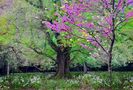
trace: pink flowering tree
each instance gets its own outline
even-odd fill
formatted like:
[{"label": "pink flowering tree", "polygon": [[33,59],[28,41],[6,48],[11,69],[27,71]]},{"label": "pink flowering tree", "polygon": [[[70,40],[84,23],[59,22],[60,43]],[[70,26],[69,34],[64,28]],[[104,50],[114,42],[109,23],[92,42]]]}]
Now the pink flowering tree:
[{"label": "pink flowering tree", "polygon": [[[45,42],[49,44],[48,45],[50,52],[54,53],[52,54],[48,54],[49,52],[48,50],[47,52],[40,48],[36,45],[33,43],[34,45],[31,46],[31,44],[29,47],[38,54],[40,55],[44,55],[54,61],[55,65],[56,73],[55,72],[55,77],[59,78],[63,78],[68,76],[69,72],[69,68],[70,62],[73,58],[69,58],[72,56],[70,54],[72,53],[71,50],[72,47],[67,44],[65,46],[64,43],[61,41],[63,40],[61,35],[64,35],[59,31],[57,31],[61,29],[59,29],[56,31],[55,32],[54,25],[49,29],[43,24],[46,23],[49,28],[52,25],[50,24],[56,23],[56,22],[52,22],[56,19],[57,19],[57,14],[54,12],[59,11],[60,11],[58,7],[57,8],[55,4],[59,5],[60,6],[62,2],[59,2],[62,0],[26,0],[28,3],[38,9],[41,13],[36,17],[34,18],[37,19],[39,21],[40,25],[40,28],[39,26],[40,31],[44,34],[44,36],[46,39],[47,41]],[[58,21],[57,23],[59,26],[57,28],[62,27],[62,29],[64,24],[60,25],[58,23]],[[50,22],[45,22],[48,21]]]},{"label": "pink flowering tree", "polygon": [[105,53],[107,57],[108,65],[108,70],[111,74],[112,68],[112,66],[111,65],[113,56],[112,55],[113,48],[116,40],[116,34],[122,26],[132,18],[133,18],[133,10],[127,8],[132,8],[133,6],[133,0],[72,0],[71,3],[67,2],[64,2],[64,4],[61,8],[62,12],[58,12],[57,10],[56,14],[58,17],[59,18],[52,22],[54,23],[46,22],[45,21],[45,25],[49,28],[58,33],[65,33],[65,35],[63,34],[65,38],[71,40],[76,37],[78,41],[78,39],[80,39],[78,43],[77,41],[77,44],[82,46],[87,49],[90,50],[90,48],[97,48],[98,51],[99,49]]}]

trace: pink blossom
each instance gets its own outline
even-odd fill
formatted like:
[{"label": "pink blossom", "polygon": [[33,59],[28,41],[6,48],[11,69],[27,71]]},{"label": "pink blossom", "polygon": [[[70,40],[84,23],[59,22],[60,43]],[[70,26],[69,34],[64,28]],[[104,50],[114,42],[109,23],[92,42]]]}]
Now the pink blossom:
[{"label": "pink blossom", "polygon": [[86,49],[90,50],[94,50],[91,48],[90,48],[86,45],[81,43],[80,46],[81,46]]},{"label": "pink blossom", "polygon": [[82,27],[84,25],[81,23],[75,24],[79,27]]},{"label": "pink blossom", "polygon": [[41,23],[44,24],[49,28],[52,28],[52,24],[50,22],[44,21]]},{"label": "pink blossom", "polygon": [[117,7],[120,11],[123,7],[123,4],[125,0],[119,0],[118,3]]},{"label": "pink blossom", "polygon": [[94,24],[92,23],[85,23],[83,26],[87,28],[94,28]]},{"label": "pink blossom", "polygon": [[94,28],[94,24],[89,22],[85,23],[81,23],[75,24],[80,27],[90,28],[90,29]]},{"label": "pink blossom", "polygon": [[71,28],[63,23],[61,23],[54,21],[54,23],[52,25],[50,22],[46,22],[45,20],[45,25],[49,28],[57,32],[65,32],[70,31]]},{"label": "pink blossom", "polygon": [[82,12],[87,12],[88,10],[87,9],[88,5],[87,4],[75,3],[77,2],[73,3],[72,5],[67,4],[67,3],[63,6],[66,6],[62,9],[65,10],[68,14],[70,16],[77,16]]},{"label": "pink blossom", "polygon": [[107,28],[104,28],[103,32],[102,30],[102,35],[105,37],[109,37],[112,32],[111,29]]},{"label": "pink blossom", "polygon": [[128,12],[126,15],[127,20],[128,19],[133,17],[133,11]]},{"label": "pink blossom", "polygon": [[127,0],[127,4],[129,5],[133,5],[133,0]]},{"label": "pink blossom", "polygon": [[109,2],[110,4],[110,0],[103,0],[103,3],[105,8],[109,8],[110,6]]},{"label": "pink blossom", "polygon": [[80,0],[78,1],[83,2],[85,0]]},{"label": "pink blossom", "polygon": [[63,16],[62,19],[63,24],[65,22],[66,22],[70,21],[68,17],[67,16]]},{"label": "pink blossom", "polygon": [[112,16],[107,16],[109,17],[105,17],[106,22],[111,26],[112,26]]},{"label": "pink blossom", "polygon": [[69,22],[70,24],[74,24],[75,22],[75,20],[71,17],[72,18],[68,18],[68,17],[64,15],[62,18],[62,22],[64,23],[65,22]]},{"label": "pink blossom", "polygon": [[[94,38],[89,36],[87,39],[90,43],[96,47],[99,47],[99,45]],[[97,38],[97,40],[98,40],[98,39]]]}]

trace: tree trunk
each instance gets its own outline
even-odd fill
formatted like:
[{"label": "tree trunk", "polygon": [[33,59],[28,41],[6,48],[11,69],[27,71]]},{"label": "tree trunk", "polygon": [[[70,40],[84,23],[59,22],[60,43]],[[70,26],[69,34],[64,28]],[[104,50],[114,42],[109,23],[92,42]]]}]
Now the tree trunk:
[{"label": "tree trunk", "polygon": [[10,66],[8,60],[7,62],[7,76],[9,76],[10,72]]},{"label": "tree trunk", "polygon": [[110,88],[112,85],[112,54],[110,53],[109,57],[108,68],[109,76]]},{"label": "tree trunk", "polygon": [[112,62],[112,56],[109,57],[108,68],[108,72],[111,72],[112,70],[112,64],[111,66]]},{"label": "tree trunk", "polygon": [[69,70],[70,60],[70,50],[68,46],[67,49],[66,47],[64,52],[65,60],[65,71],[64,69],[65,73],[66,74],[67,74],[71,71]]},{"label": "tree trunk", "polygon": [[70,54],[69,49],[65,48],[60,48],[62,47],[58,48],[57,53],[57,64],[56,77],[58,78],[62,78],[66,77],[66,76],[69,72],[70,56]]},{"label": "tree trunk", "polygon": [[84,64],[83,68],[85,75],[87,72],[87,66],[85,61]]},{"label": "tree trunk", "polygon": [[65,73],[64,71],[65,67],[65,59],[63,53],[64,52],[57,52],[57,75],[56,76],[60,78],[63,78]]}]

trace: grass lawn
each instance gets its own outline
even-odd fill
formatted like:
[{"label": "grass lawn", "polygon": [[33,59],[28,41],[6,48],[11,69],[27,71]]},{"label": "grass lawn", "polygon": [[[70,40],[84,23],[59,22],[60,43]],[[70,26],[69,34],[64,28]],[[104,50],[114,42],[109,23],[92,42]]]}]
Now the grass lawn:
[{"label": "grass lawn", "polygon": [[42,73],[20,73],[12,74],[9,76],[0,77],[0,90],[133,90],[133,72],[113,72],[112,89],[110,89],[109,78],[108,79],[109,74],[106,72],[91,72],[87,74],[79,73],[75,72],[77,73],[72,72],[72,78],[70,79],[57,79],[51,78],[51,74],[48,74],[46,75]]}]

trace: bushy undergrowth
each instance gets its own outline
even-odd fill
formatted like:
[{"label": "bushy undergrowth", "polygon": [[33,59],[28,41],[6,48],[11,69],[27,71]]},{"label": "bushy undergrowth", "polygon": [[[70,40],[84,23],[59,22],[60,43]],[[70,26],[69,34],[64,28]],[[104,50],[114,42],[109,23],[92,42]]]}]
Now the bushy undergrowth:
[{"label": "bushy undergrowth", "polygon": [[41,81],[44,77],[40,74],[15,74],[13,75],[8,76],[4,77],[1,77],[0,80],[0,87],[1,89],[0,90],[2,89],[5,90],[9,90],[7,89],[11,90],[9,89],[18,90],[21,88],[32,88],[39,89],[41,85]]},{"label": "bushy undergrowth", "polygon": [[[50,76],[40,73],[32,73],[26,74],[28,73],[13,74],[9,76],[4,77],[0,77],[0,90],[23,90],[27,89],[40,90],[98,90],[102,89],[106,90],[110,90],[109,78],[108,79],[109,74],[106,72],[91,72],[87,74],[73,73],[72,72],[72,77],[74,78],[68,79],[51,79],[49,78]],[[133,73],[131,72],[113,72],[112,79],[112,88],[111,90],[133,90]]]},{"label": "bushy undergrowth", "polygon": [[100,89],[98,88],[104,88],[108,90],[111,86],[111,90],[133,90],[133,73],[131,72],[113,72],[112,77],[112,84],[110,87],[109,73],[105,72],[96,72],[94,73],[86,74],[82,76],[80,76],[78,77],[81,82],[82,80],[82,86],[88,85],[95,89],[96,90]]}]

